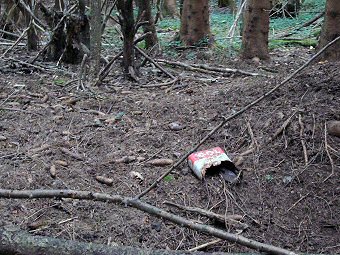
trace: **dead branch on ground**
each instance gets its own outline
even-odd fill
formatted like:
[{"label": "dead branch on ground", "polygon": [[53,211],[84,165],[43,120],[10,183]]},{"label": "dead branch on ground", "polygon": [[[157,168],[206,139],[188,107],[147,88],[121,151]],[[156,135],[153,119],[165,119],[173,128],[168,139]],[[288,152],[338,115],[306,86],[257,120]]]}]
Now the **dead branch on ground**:
[{"label": "dead branch on ground", "polygon": [[307,27],[311,25],[319,19],[323,17],[325,13],[326,12],[322,12],[318,14],[310,20],[309,20],[303,24],[293,29],[289,32],[287,32],[283,34],[277,36],[276,38],[280,39],[283,38],[293,35],[295,33],[296,33],[303,28]]},{"label": "dead branch on ground", "polygon": [[[146,254],[151,255],[184,255],[188,253],[182,251],[160,250],[146,249],[124,246],[116,246],[82,242],[62,239],[44,236],[33,235],[21,230],[17,227],[13,226],[6,226],[1,228],[0,229],[0,253],[8,255],[30,255],[34,254],[45,255],[70,255],[68,254],[77,255],[97,255],[101,254],[110,255],[118,255],[122,254],[127,255],[142,255]],[[201,252],[197,255],[212,255],[209,253]]]},{"label": "dead branch on ground", "polygon": [[124,197],[119,195],[111,195],[104,193],[98,193],[86,191],[66,190],[12,190],[0,189],[0,197],[3,198],[29,199],[48,198],[56,199],[57,198],[67,198],[85,200],[97,201],[123,205],[132,207],[155,216],[160,217],[178,225],[210,235],[234,243],[263,252],[280,255],[297,255],[294,252],[281,248],[246,238],[240,235],[232,234],[207,225],[198,223],[192,221],[168,212],[162,209],[141,201],[141,200],[128,197]]},{"label": "dead branch on ground", "polygon": [[166,70],[154,60],[149,56],[142,50],[136,46],[134,46],[137,51],[144,57],[153,64],[160,70],[168,76],[173,80],[175,80],[175,78],[171,73]]},{"label": "dead branch on ground", "polygon": [[217,214],[213,212],[205,210],[201,208],[185,206],[174,203],[173,202],[165,201],[164,204],[172,206],[185,211],[190,212],[196,213],[206,217],[217,221],[221,223],[223,223],[227,222],[228,224],[236,226],[245,229],[250,227],[246,224],[239,221],[243,219],[243,216],[239,215],[225,215]]},{"label": "dead branch on ground", "polygon": [[163,59],[156,59],[155,61],[163,63],[174,66],[178,66],[183,68],[189,71],[198,72],[209,74],[213,74],[214,75],[222,73],[228,75],[236,74],[252,76],[258,76],[261,74],[257,73],[253,73],[237,69],[228,68],[214,67],[204,64],[188,64],[181,62],[171,61]]}]

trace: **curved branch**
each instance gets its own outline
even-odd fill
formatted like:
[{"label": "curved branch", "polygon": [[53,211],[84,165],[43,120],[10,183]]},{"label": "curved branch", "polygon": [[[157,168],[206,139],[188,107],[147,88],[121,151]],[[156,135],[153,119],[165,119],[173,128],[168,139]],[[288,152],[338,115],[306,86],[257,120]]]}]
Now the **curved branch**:
[{"label": "curved branch", "polygon": [[91,200],[126,205],[170,221],[180,226],[184,227],[208,234],[230,242],[235,243],[263,252],[279,255],[296,255],[296,253],[272,245],[266,244],[253,240],[247,238],[240,235],[232,234],[216,228],[203,224],[197,223],[166,211],[162,209],[144,202],[138,199],[134,199],[129,197],[125,197],[118,195],[111,195],[103,193],[95,193],[86,191],[66,190],[10,190],[0,189],[0,198],[14,198],[23,199],[46,198],[69,198],[85,200]]}]

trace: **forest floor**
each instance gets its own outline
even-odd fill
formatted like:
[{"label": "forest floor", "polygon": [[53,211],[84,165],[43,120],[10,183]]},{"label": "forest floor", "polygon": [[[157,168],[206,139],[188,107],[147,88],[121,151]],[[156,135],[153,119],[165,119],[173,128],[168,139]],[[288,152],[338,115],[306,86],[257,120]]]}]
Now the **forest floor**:
[{"label": "forest floor", "polygon": [[[282,48],[273,51],[269,62],[244,62],[237,59],[226,59],[222,66],[265,74],[269,76],[215,75],[190,72],[177,68],[166,66],[167,69],[182,74],[179,82],[172,86],[142,88],[142,84],[154,84],[164,82],[166,78],[149,64],[141,69],[142,75],[139,83],[128,82],[122,76],[118,64],[101,86],[93,88],[90,80],[85,82],[86,90],[77,90],[77,84],[67,82],[78,77],[52,70],[38,69],[14,62],[5,68],[1,60],[0,93],[0,185],[2,189],[72,189],[135,196],[157,179],[170,166],[158,167],[149,164],[149,159],[166,158],[176,161],[196,144],[226,116],[230,115],[262,95],[284,79],[312,56],[313,52],[303,48]],[[187,213],[165,205],[164,201],[201,208],[225,215],[239,214],[243,216],[242,222],[249,226],[245,230],[230,224],[218,224],[220,228],[263,242],[300,252],[333,254],[340,253],[340,139],[325,133],[325,122],[340,119],[340,63],[315,63],[273,94],[237,118],[229,122],[202,145],[201,149],[221,146],[233,160],[238,158],[238,167],[244,172],[241,184],[229,186],[218,176],[210,176],[203,182],[194,177],[186,162],[182,164],[143,199],[152,204],[185,217],[212,225],[217,224],[195,213]],[[216,239],[207,235],[186,229],[134,209],[99,202],[49,199],[41,200],[22,200],[0,199],[1,224],[14,224],[35,234],[99,243],[153,248],[186,250]],[[222,241],[207,248],[206,251],[247,252],[248,248]],[[99,182],[95,178],[99,175],[113,179],[112,187]],[[215,66],[215,55],[196,61]],[[172,122],[180,122],[183,129],[175,131],[168,127]],[[289,125],[275,137],[274,135],[289,118]],[[301,141],[305,141],[308,159],[306,164]],[[139,172],[145,180],[137,180],[130,171]],[[240,160],[240,155],[251,147],[254,149]],[[55,165],[56,177],[51,177],[50,168]],[[73,156],[63,153],[62,148],[74,152]],[[25,53],[17,52],[21,60],[26,59]],[[114,161],[131,155],[125,162]],[[79,67],[69,67],[69,73],[74,71]]]}]

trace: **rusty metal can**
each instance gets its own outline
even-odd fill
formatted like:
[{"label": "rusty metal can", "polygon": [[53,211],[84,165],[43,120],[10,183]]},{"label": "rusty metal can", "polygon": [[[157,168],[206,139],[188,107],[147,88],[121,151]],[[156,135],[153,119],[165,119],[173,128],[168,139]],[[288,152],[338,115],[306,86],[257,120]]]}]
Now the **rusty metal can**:
[{"label": "rusty metal can", "polygon": [[189,166],[193,171],[198,178],[202,180],[208,172],[212,173],[220,173],[225,180],[232,183],[236,181],[239,177],[239,171],[227,155],[223,149],[219,147],[215,147],[210,149],[196,152],[191,154],[188,158],[188,162]]}]

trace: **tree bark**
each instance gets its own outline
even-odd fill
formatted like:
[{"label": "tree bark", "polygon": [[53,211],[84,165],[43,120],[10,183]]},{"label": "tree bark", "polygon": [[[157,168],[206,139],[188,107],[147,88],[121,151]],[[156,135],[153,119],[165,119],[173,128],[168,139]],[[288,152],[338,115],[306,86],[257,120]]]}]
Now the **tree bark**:
[{"label": "tree bark", "polygon": [[[326,5],[326,10],[324,23],[322,27],[321,35],[318,47],[319,50],[331,41],[340,36],[340,0],[327,0]],[[336,61],[340,60],[340,41],[338,41],[325,52],[321,57],[322,60]]]},{"label": "tree bark", "polygon": [[[39,38],[36,32],[35,27],[32,21],[33,21],[32,17],[31,16],[27,11],[23,10],[25,16],[26,26],[29,26],[29,30],[27,32],[27,50],[29,51],[33,51],[38,49],[39,43]],[[32,1],[25,1],[26,3],[31,9],[33,13],[36,13],[35,9],[36,9],[34,5],[33,7]]]},{"label": "tree bark", "polygon": [[78,0],[79,6],[79,10],[78,14],[74,14],[69,16],[66,20],[66,45],[62,59],[65,63],[78,64],[82,61],[84,54],[89,54],[90,48],[90,27],[88,18],[85,12],[85,5],[84,0]]},{"label": "tree bark", "polygon": [[142,21],[146,21],[149,23],[143,26],[144,33],[150,33],[145,39],[145,45],[146,49],[148,49],[152,48],[156,45],[158,44],[158,40],[154,21],[151,10],[151,0],[137,0],[136,2],[138,6],[139,10],[139,16],[140,18],[143,14]]},{"label": "tree bark", "polygon": [[222,8],[225,7],[229,7],[232,12],[233,10],[233,13],[236,9],[236,5],[235,0],[218,0],[218,7]]},{"label": "tree bark", "polygon": [[242,57],[248,59],[252,58],[257,57],[261,59],[269,59],[268,39],[269,29],[269,14],[271,5],[269,0],[249,0],[247,5],[245,14],[244,19],[244,25],[242,41]]},{"label": "tree bark", "polygon": [[172,18],[175,18],[179,16],[178,13],[176,0],[164,0],[162,6],[162,12],[163,16],[168,16]]},{"label": "tree bark", "polygon": [[91,47],[91,58],[94,64],[93,70],[96,77],[100,70],[101,43],[102,29],[101,3],[103,2],[101,0],[97,0],[95,1],[91,1],[91,19],[90,23],[91,31],[90,33],[91,37],[90,41]]},{"label": "tree bark", "polygon": [[210,44],[211,38],[209,16],[209,0],[184,0],[182,12],[181,16],[181,20],[180,37],[183,43],[188,46],[196,44],[200,42],[204,39],[207,39],[207,44]]},{"label": "tree bark", "polygon": [[134,44],[135,28],[135,24],[133,12],[133,0],[118,0],[117,7],[120,13],[120,23],[123,36],[123,66],[125,75],[131,78],[132,77],[135,75],[131,73],[135,71],[135,55]]}]

